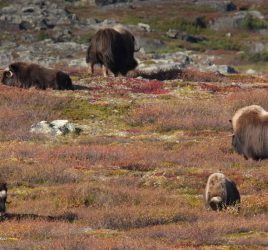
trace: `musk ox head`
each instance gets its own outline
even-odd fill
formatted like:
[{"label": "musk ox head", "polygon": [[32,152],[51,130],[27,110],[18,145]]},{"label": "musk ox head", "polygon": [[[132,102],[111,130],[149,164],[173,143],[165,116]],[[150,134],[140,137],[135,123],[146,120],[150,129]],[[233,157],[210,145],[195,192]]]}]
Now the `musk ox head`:
[{"label": "musk ox head", "polygon": [[223,174],[221,173],[214,173],[209,176],[206,186],[204,199],[205,197],[205,203],[206,207],[211,209],[215,211],[220,211],[224,209],[229,206],[234,206],[240,203],[240,195],[234,182],[232,181]]},{"label": "musk ox head", "polygon": [[133,70],[138,64],[134,56],[134,52],[138,50],[137,45],[135,38],[131,32],[126,29],[122,26],[116,26],[112,28],[104,28],[99,30],[92,38],[89,45],[87,52],[86,58],[86,62],[90,64],[90,71],[92,75],[93,73],[95,64],[99,64],[104,67],[107,72],[108,68],[116,77],[119,74],[126,75],[128,71]]},{"label": "musk ox head", "polygon": [[247,106],[240,109],[235,113],[231,121],[233,129],[232,142],[233,147],[237,153],[243,155],[245,159],[251,158],[257,160],[268,158],[268,113],[261,106],[255,105],[250,105],[252,106]]},{"label": "musk ox head", "polygon": [[4,215],[6,211],[6,207],[7,193],[7,184],[2,182],[0,182],[0,216]]},{"label": "musk ox head", "polygon": [[1,81],[4,85],[15,86],[18,84],[18,80],[15,73],[15,66],[14,68],[12,64],[4,70]]}]

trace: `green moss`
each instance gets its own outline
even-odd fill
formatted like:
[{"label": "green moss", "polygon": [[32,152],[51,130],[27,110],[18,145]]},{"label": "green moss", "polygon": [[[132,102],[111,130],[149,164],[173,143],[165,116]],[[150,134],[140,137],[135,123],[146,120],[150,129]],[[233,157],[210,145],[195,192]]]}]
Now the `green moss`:
[{"label": "green moss", "polygon": [[189,194],[185,195],[185,196],[187,203],[194,207],[198,207],[202,206],[202,199],[199,198],[195,195],[187,195]]},{"label": "green moss", "polygon": [[262,29],[266,29],[267,27],[268,26],[266,21],[264,20],[262,20],[258,18],[256,18],[249,14],[247,14],[243,21],[242,26],[244,28],[248,30],[255,30]]},{"label": "green moss", "polygon": [[49,35],[44,31],[40,31],[37,35],[37,40],[40,41],[44,40],[49,38]]},{"label": "green moss", "polygon": [[232,233],[225,235],[229,238],[242,238],[247,237],[245,238],[250,237],[268,237],[268,233],[266,232],[249,231],[248,231],[244,232],[240,232]]},{"label": "green moss", "polygon": [[9,5],[9,1],[7,0],[0,0],[0,9]]},{"label": "green moss", "polygon": [[89,43],[89,42],[94,34],[96,33],[94,32],[88,32],[83,34],[82,34],[75,39],[75,42],[82,44],[86,44]]},{"label": "green moss", "polygon": [[120,20],[122,24],[132,24],[136,25],[140,22],[146,22],[143,17],[133,16],[129,15],[125,15],[120,19],[122,20]]},{"label": "green moss", "polygon": [[233,39],[227,38],[213,38],[206,41],[205,41],[201,43],[204,47],[212,49],[216,49],[233,50],[238,51],[242,49],[243,47],[243,45],[239,42]]},{"label": "green moss", "polygon": [[113,238],[118,235],[119,235],[119,232],[117,230],[105,229],[98,229],[96,230],[91,230],[88,232],[86,233],[93,235],[94,235],[101,238]]},{"label": "green moss", "polygon": [[120,121],[124,119],[120,119],[127,113],[129,107],[124,105],[120,106],[115,105],[97,104],[92,104],[87,101],[88,100],[77,99],[73,99],[68,103],[64,109],[60,110],[59,111],[62,117],[75,121],[79,121],[89,119],[105,120],[112,121]]},{"label": "green moss", "polygon": [[252,53],[244,54],[242,57],[242,59],[246,59],[247,61],[256,62],[268,62],[268,51],[266,50],[263,51],[258,53]]}]

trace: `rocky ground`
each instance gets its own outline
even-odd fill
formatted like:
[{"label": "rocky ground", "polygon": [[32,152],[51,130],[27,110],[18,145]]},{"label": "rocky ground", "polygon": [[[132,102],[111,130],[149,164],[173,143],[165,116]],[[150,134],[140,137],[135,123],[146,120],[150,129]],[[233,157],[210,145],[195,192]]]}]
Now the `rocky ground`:
[{"label": "rocky ground", "polygon": [[[225,73],[233,73],[240,71],[252,73],[266,69],[256,67],[256,63],[266,61],[267,49],[266,41],[267,29],[266,13],[262,6],[266,1],[250,2],[244,6],[241,2],[219,1],[195,1],[191,2],[179,1],[133,1],[99,1],[45,1],[29,0],[27,1],[1,1],[0,20],[1,35],[0,46],[0,67],[4,67],[11,62],[20,60],[37,62],[45,65],[54,66],[58,64],[74,67],[86,67],[85,58],[85,53],[89,39],[99,28],[114,25],[118,23],[123,23],[135,34],[141,48],[140,52],[136,56],[140,63],[139,69],[150,70],[158,70],[162,65],[165,69],[190,67],[206,71]],[[151,16],[147,16],[146,12],[150,11],[152,4],[156,6]],[[164,14],[172,9],[170,16]],[[100,4],[105,6],[100,8]]]}]

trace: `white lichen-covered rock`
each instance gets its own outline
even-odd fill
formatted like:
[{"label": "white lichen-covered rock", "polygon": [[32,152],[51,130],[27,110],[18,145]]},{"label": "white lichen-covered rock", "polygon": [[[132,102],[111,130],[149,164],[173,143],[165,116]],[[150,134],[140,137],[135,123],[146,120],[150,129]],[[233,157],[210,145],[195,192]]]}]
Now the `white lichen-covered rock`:
[{"label": "white lichen-covered rock", "polygon": [[81,129],[77,127],[73,124],[71,123],[67,120],[55,120],[51,122],[45,121],[38,122],[38,123],[31,126],[30,132],[40,134],[52,135],[53,136],[64,135],[70,133],[75,133],[77,134],[81,132]]}]

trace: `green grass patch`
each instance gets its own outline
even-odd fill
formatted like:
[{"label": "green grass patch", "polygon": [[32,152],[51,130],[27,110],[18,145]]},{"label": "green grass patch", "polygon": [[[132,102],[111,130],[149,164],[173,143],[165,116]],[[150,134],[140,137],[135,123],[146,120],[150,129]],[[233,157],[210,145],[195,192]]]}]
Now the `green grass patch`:
[{"label": "green grass patch", "polygon": [[65,108],[59,111],[62,117],[69,119],[73,121],[80,121],[90,119],[104,120],[118,122],[123,121],[123,117],[128,111],[129,107],[126,105],[121,105],[123,106],[117,105],[95,104],[90,104],[87,100],[75,99],[77,100],[72,100],[67,104]]},{"label": "green grass patch", "polygon": [[255,30],[262,29],[266,29],[268,26],[268,25],[267,21],[257,18],[256,18],[249,14],[247,14],[243,21],[242,26],[245,29],[254,31]]},{"label": "green grass patch", "polygon": [[6,0],[0,0],[0,9],[9,5],[10,1]]}]

